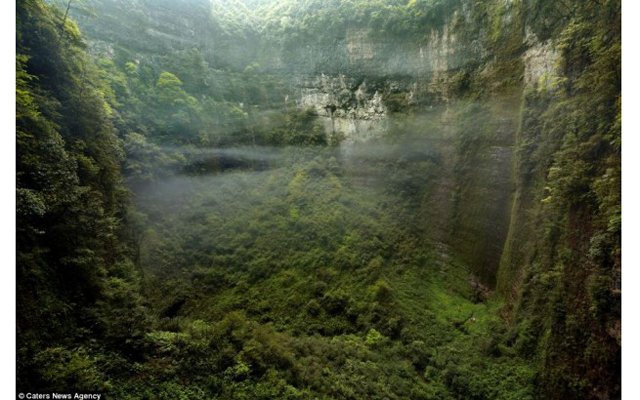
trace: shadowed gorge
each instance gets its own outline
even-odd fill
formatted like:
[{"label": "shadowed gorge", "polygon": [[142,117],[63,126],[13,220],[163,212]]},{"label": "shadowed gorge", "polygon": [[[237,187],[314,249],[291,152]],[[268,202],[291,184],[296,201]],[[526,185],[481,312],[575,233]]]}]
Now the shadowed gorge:
[{"label": "shadowed gorge", "polygon": [[17,384],[21,392],[97,391],[115,399],[612,399],[620,397],[621,332],[620,169],[621,139],[620,2],[615,0],[559,1],[378,0],[374,1],[170,0],[19,0],[17,4],[16,113],[17,137]]}]

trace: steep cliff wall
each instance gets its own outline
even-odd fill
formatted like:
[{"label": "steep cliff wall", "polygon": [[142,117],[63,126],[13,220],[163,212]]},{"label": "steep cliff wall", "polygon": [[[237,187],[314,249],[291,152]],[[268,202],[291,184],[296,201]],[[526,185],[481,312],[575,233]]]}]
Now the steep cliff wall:
[{"label": "steep cliff wall", "polygon": [[367,64],[379,83],[363,95],[361,85],[339,85],[341,94],[320,84],[302,91],[302,104],[314,106],[322,116],[323,103],[345,98],[382,99],[374,107],[354,100],[334,117],[349,118],[353,127],[366,122],[366,129],[345,129],[348,144],[368,135],[379,136],[393,131],[394,112],[402,112],[402,118],[420,116],[410,128],[433,146],[440,160],[432,190],[426,190],[418,218],[422,218],[432,239],[447,243],[457,256],[466,261],[477,275],[508,301],[503,315],[515,323],[506,341],[522,354],[537,358],[541,368],[541,396],[548,398],[613,398],[619,394],[620,330],[620,251],[619,178],[620,136],[619,3],[614,1],[564,4],[508,2],[465,3],[420,42],[406,53],[406,67],[398,69],[402,78],[389,73],[393,57],[378,57],[385,52],[385,44],[376,43],[373,35],[350,31],[347,35],[349,62]]},{"label": "steep cliff wall", "polygon": [[[503,36],[488,39],[484,26],[478,23],[484,8],[476,9],[468,6],[452,10],[442,20],[441,25],[429,27],[419,40],[407,43],[396,37],[381,38],[371,29],[345,28],[345,45],[348,62],[342,73],[331,75],[322,74],[298,81],[298,107],[313,108],[323,121],[327,134],[342,136],[346,153],[360,142],[391,135],[408,134],[427,145],[438,160],[436,178],[425,192],[417,218],[423,219],[429,239],[451,245],[457,255],[469,264],[474,272],[487,285],[493,287],[508,228],[513,188],[513,153],[520,116],[520,106],[523,84],[524,46],[503,46],[504,42],[521,40],[518,9],[503,12],[510,17]],[[482,54],[489,54],[492,46],[500,46],[506,61],[497,55],[492,58],[483,58]]]},{"label": "steep cliff wall", "polygon": [[606,399],[619,397],[620,341],[620,48],[619,2],[583,2],[575,5],[571,11],[555,9],[568,23],[546,20],[531,21],[529,33],[546,40],[530,47],[525,54],[525,84],[521,122],[517,141],[515,171],[516,193],[511,214],[511,222],[498,276],[498,290],[512,301],[516,328],[512,339],[523,354],[537,354],[540,359],[545,395],[555,398],[591,398]]}]

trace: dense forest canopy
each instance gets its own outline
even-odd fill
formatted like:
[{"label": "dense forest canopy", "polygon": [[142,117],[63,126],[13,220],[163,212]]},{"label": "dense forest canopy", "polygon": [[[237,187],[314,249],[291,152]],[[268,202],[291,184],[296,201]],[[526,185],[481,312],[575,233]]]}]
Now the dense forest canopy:
[{"label": "dense forest canopy", "polygon": [[620,0],[375,0],[326,1],[314,0],[17,0],[16,13],[17,388],[20,393],[95,392],[114,399],[610,399],[620,398],[621,207],[620,198],[621,110]]}]

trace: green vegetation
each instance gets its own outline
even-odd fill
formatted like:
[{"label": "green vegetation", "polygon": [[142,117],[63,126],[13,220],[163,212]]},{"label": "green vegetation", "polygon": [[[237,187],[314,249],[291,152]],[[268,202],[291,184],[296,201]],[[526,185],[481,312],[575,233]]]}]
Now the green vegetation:
[{"label": "green vegetation", "polygon": [[159,0],[155,2],[90,0],[74,5],[65,17],[66,1],[20,0],[17,5],[16,110],[17,142],[17,382],[19,391],[99,391],[114,399],[592,399],[615,398],[620,394],[620,1],[496,1],[438,0],[384,1]]},{"label": "green vegetation", "polygon": [[145,321],[130,313],[118,313],[117,309],[142,310],[138,274],[131,264],[126,228],[122,222],[125,217],[126,190],[122,183],[120,164],[123,153],[110,116],[111,108],[101,87],[97,70],[83,50],[77,27],[69,20],[60,26],[61,14],[37,1],[23,1],[18,6],[18,42],[16,99],[17,107],[17,244],[18,386],[30,385],[53,390],[59,385],[72,382],[78,389],[104,388],[108,383],[97,366],[91,337],[96,336],[105,339],[99,346],[102,352],[134,352],[133,345],[143,334],[137,327],[144,327]]},{"label": "green vegetation", "polygon": [[[512,218],[522,224],[507,245],[511,253],[506,258],[498,285],[506,292],[520,273],[525,270],[516,317],[516,346],[526,352],[538,354],[546,392],[567,398],[587,397],[590,392],[602,397],[614,397],[620,382],[608,387],[606,382],[616,382],[620,368],[620,154],[621,146],[620,123],[620,25],[619,2],[577,3],[568,16],[569,22],[561,28],[556,26],[560,74],[556,87],[550,90],[541,89],[525,93],[524,100],[526,109],[521,126],[520,160],[517,173],[519,192]],[[537,238],[525,248],[516,248],[520,235]],[[524,270],[514,270],[515,265],[524,261],[527,266]],[[534,222],[525,223],[529,213],[535,213]]]},{"label": "green vegetation", "polygon": [[[395,199],[384,185],[377,188],[359,185],[353,171],[339,164],[330,150],[310,149],[302,155],[299,149],[284,150],[280,167],[268,171],[192,177],[164,181],[138,197],[139,207],[149,217],[140,266],[153,274],[148,285],[151,302],[157,305],[155,328],[148,336],[152,350],[141,374],[161,376],[185,389],[226,398],[268,398],[272,396],[344,398],[464,398],[478,391],[486,396],[513,391],[513,398],[532,398],[533,372],[524,360],[497,352],[489,356],[487,333],[504,324],[496,315],[496,305],[474,303],[466,266],[445,259],[421,245],[389,204]],[[152,390],[158,382],[134,385],[129,381],[121,392]]]}]

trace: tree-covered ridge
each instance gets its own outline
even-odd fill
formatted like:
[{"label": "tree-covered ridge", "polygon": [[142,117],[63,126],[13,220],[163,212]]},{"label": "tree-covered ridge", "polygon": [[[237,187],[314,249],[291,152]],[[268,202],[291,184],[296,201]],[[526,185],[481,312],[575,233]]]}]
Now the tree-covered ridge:
[{"label": "tree-covered ridge", "polygon": [[52,390],[71,383],[79,389],[107,389],[110,381],[96,364],[95,351],[133,354],[133,345],[145,328],[143,309],[139,297],[137,273],[131,263],[125,222],[127,189],[123,186],[120,166],[123,156],[122,146],[112,122],[112,109],[108,101],[108,84],[99,78],[98,70],[85,52],[83,40],[76,25],[62,14],[38,1],[20,1],[17,10],[17,80],[16,84],[17,164],[17,325],[18,385]]},{"label": "tree-covered ridge", "polygon": [[330,32],[343,32],[348,27],[367,27],[376,29],[370,34],[384,36],[402,36],[426,40],[428,33],[428,28],[441,26],[446,18],[451,16],[459,4],[458,0],[392,0],[364,1],[360,0],[350,1],[325,1],[310,0],[306,1],[286,1],[266,2],[258,8],[259,12],[263,16],[261,29],[266,33],[276,36],[285,37],[287,33],[304,32],[309,36],[319,35],[322,30]]}]

